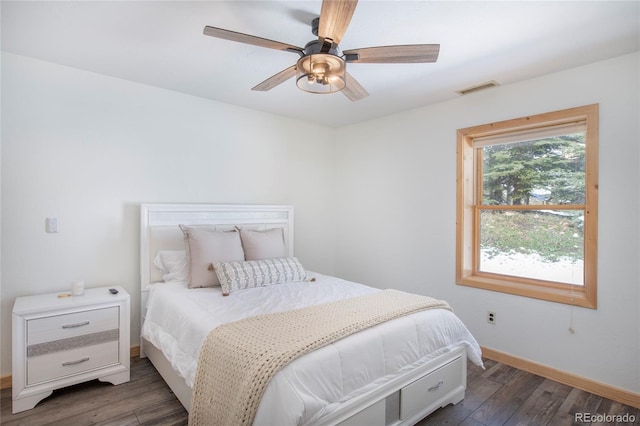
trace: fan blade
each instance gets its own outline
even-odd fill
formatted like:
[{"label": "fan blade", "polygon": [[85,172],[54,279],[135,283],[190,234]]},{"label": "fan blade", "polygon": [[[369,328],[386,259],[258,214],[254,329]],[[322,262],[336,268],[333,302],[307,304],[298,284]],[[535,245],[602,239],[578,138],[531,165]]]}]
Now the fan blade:
[{"label": "fan blade", "polygon": [[346,75],[346,83],[345,87],[342,91],[348,99],[355,102],[369,96],[368,92],[362,87],[352,75],[347,72]]},{"label": "fan blade", "polygon": [[[349,51],[342,51],[346,61],[350,63],[427,63],[437,61],[440,45],[438,44],[419,44],[415,45],[408,45],[386,46],[347,50]],[[349,58],[349,55],[358,55],[358,59]]]},{"label": "fan blade", "polygon": [[287,80],[296,75],[296,65],[292,65],[294,66],[289,67],[270,77],[264,81],[252,88],[251,90],[258,91],[267,91],[282,83]]},{"label": "fan blade", "polygon": [[338,45],[347,29],[357,5],[358,0],[323,0],[319,22],[318,31],[319,38],[323,40],[330,39],[334,46]]},{"label": "fan blade", "polygon": [[293,52],[304,56],[304,50],[303,48],[263,38],[246,34],[223,29],[209,26],[204,27],[203,34],[213,37],[263,47],[279,50]]}]

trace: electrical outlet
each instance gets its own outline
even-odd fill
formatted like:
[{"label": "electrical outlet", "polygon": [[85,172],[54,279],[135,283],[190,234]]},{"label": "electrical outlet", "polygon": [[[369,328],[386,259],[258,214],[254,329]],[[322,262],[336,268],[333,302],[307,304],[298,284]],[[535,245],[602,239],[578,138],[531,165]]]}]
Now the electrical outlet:
[{"label": "electrical outlet", "polygon": [[495,325],[496,321],[496,313],[491,311],[488,311],[487,314],[487,322],[490,324]]}]

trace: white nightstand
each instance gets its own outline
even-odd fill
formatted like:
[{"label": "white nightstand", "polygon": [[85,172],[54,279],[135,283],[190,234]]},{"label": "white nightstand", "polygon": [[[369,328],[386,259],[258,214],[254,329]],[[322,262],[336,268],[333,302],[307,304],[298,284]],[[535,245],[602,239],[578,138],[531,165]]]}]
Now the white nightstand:
[{"label": "white nightstand", "polygon": [[[15,298],[12,319],[12,385],[13,413],[31,409],[41,400],[51,394],[53,390],[96,378],[116,385],[130,381],[130,296],[121,286],[88,289],[80,296],[58,297],[61,293],[22,297]],[[108,291],[114,287],[119,293],[113,294]]]}]

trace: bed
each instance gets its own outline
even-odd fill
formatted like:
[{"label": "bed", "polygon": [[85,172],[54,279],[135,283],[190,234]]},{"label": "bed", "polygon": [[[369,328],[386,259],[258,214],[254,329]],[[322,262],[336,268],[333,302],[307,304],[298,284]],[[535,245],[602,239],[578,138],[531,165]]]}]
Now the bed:
[{"label": "bed", "polygon": [[[378,324],[318,348],[295,359],[279,370],[267,384],[251,423],[255,425],[413,425],[439,407],[457,403],[465,397],[467,357],[477,365],[482,365],[480,347],[461,321],[448,309],[426,309]],[[192,410],[192,395],[199,369],[205,369],[197,363],[203,343],[211,331],[225,325],[255,318],[259,315],[284,313],[375,295],[381,290],[302,269],[305,279],[234,291],[225,298],[229,288],[223,280],[222,287],[189,288],[183,275],[164,277],[159,264],[161,255],[180,256],[185,247],[184,234],[180,227],[206,227],[215,231],[269,233],[275,231],[282,236],[284,256],[294,260],[294,211],[292,206],[252,205],[159,204],[142,204],[141,209],[140,236],[141,305],[142,325],[140,354],[150,360],[187,410]],[[216,263],[216,274],[220,271],[225,264]]]}]

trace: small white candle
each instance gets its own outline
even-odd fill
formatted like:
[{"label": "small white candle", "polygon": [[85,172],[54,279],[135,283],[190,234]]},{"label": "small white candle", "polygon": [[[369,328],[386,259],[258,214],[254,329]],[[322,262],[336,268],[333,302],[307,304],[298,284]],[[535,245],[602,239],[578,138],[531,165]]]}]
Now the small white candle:
[{"label": "small white candle", "polygon": [[73,281],[71,284],[71,292],[72,296],[79,296],[84,294],[84,281]]}]

